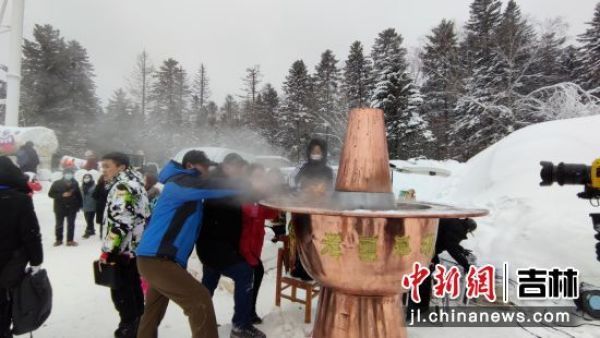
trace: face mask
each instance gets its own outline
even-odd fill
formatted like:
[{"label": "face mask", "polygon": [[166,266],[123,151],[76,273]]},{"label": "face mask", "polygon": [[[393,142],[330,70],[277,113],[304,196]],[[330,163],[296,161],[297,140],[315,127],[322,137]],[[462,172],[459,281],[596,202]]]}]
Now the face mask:
[{"label": "face mask", "polygon": [[88,183],[92,181],[90,180],[92,179],[87,178],[83,179],[84,184],[85,183]]},{"label": "face mask", "polygon": [[65,180],[69,180],[73,179],[73,174],[65,174],[64,177]]},{"label": "face mask", "polygon": [[322,160],[322,155],[315,154],[311,154],[310,157],[310,159],[314,161],[318,161]]}]

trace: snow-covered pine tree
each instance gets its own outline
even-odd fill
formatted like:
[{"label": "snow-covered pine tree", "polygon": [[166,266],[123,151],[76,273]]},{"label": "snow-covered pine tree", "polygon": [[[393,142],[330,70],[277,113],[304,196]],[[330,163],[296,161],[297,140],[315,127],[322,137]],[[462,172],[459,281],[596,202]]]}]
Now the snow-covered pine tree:
[{"label": "snow-covered pine tree", "polygon": [[[535,43],[535,34],[532,28],[522,16],[520,9],[514,0],[509,0],[503,14],[496,35],[497,46],[494,50],[495,59],[493,72],[495,79],[492,83],[492,90],[496,90],[494,101],[495,105],[502,105],[514,112],[515,102],[520,96],[525,95],[532,90],[531,86],[527,86],[536,76],[532,72],[532,66],[539,61],[539,50]],[[517,116],[504,116],[504,123],[512,125],[510,130],[515,130],[519,121]]]},{"label": "snow-covered pine tree", "polygon": [[591,22],[587,23],[589,26],[585,33],[579,35],[577,40],[582,44],[579,50],[579,67],[577,72],[578,76],[578,82],[584,89],[589,90],[597,96],[600,97],[600,17],[600,2],[596,5],[593,17]]},{"label": "snow-covered pine tree", "polygon": [[219,111],[217,104],[213,101],[208,101],[206,108],[207,118],[207,122],[209,126],[213,127],[217,124],[218,116],[218,109]]},{"label": "snow-covered pine tree", "polygon": [[314,81],[315,91],[314,91],[316,106],[316,113],[319,115],[324,115],[331,112],[339,106],[339,70],[337,67],[337,61],[332,51],[328,49],[321,54],[321,59],[319,63],[315,68]]},{"label": "snow-covered pine tree", "polygon": [[49,25],[34,25],[33,40],[25,40],[23,51],[21,106],[21,125],[44,125],[56,130],[62,150],[72,154],[80,155],[85,150],[90,131],[101,109],[95,93],[94,71],[86,50],[75,40],[67,42],[60,36],[60,32]]},{"label": "snow-covered pine tree", "polygon": [[573,45],[567,45],[563,50],[560,59],[560,63],[564,73],[565,81],[578,82],[578,75],[577,73],[580,68],[579,63],[579,55],[577,47]]},{"label": "snow-covered pine tree", "polygon": [[350,51],[343,70],[342,97],[348,110],[357,107],[366,107],[370,106],[370,93],[372,89],[372,65],[371,61],[363,52],[363,47],[360,41],[354,41],[350,47]]},{"label": "snow-covered pine tree", "polygon": [[312,80],[308,74],[306,66],[302,60],[297,60],[292,64],[283,86],[285,96],[279,111],[278,124],[280,128],[277,140],[277,145],[289,150],[289,155],[296,157],[300,160],[301,152],[308,140],[310,134],[314,128],[315,122],[313,104],[313,96],[312,92],[313,88]]},{"label": "snow-covered pine tree", "polygon": [[319,63],[315,68],[316,71],[313,77],[314,81],[314,92],[316,125],[313,134],[317,137],[327,140],[329,144],[329,150],[331,154],[336,154],[341,148],[341,140],[344,136],[345,127],[347,123],[347,108],[342,104],[342,100],[340,94],[340,71],[337,66],[338,61],[335,57],[332,51],[328,49],[321,54],[321,59]]},{"label": "snow-covered pine tree", "polygon": [[235,128],[240,126],[241,122],[241,112],[239,104],[231,94],[228,94],[225,98],[224,102],[220,109],[220,124],[227,127]]},{"label": "snow-covered pine tree", "polygon": [[187,102],[190,94],[186,72],[175,59],[171,58],[163,61],[159,68],[153,74],[153,81],[149,95],[149,101],[152,108],[145,131],[147,140],[151,140],[151,146],[146,146],[147,152],[152,157],[161,159],[164,158],[164,154],[174,151],[175,146],[182,137],[192,127],[187,108]]},{"label": "snow-covered pine tree", "polygon": [[139,127],[136,116],[135,103],[128,97],[126,92],[121,88],[117,88],[109,99],[105,109],[105,113],[96,128],[99,139],[94,140],[97,150],[102,151],[110,151],[116,149],[123,152],[132,153],[140,149],[143,132]]},{"label": "snow-covered pine tree", "polygon": [[528,94],[534,90],[542,87],[549,86],[562,82],[571,81],[574,73],[573,68],[576,51],[573,47],[565,46],[568,25],[561,18],[554,18],[556,19],[546,20],[537,34],[537,38],[532,49],[535,51],[533,59],[529,67],[524,86],[522,92]]},{"label": "snow-covered pine tree", "polygon": [[466,24],[465,29],[466,36],[460,47],[462,66],[465,73],[465,94],[459,98],[456,111],[457,118],[452,127],[453,138],[450,145],[454,154],[459,154],[456,158],[466,160],[490,144],[498,133],[496,126],[492,127],[496,116],[501,113],[492,105],[496,92],[494,85],[497,79],[495,72],[498,68],[494,50],[496,46],[496,32],[502,19],[501,2],[497,0],[474,0],[470,6],[470,17]]},{"label": "snow-covered pine tree", "polygon": [[271,84],[267,83],[258,94],[256,100],[256,111],[254,123],[259,134],[266,138],[270,144],[276,144],[276,136],[279,130],[277,120],[277,114],[279,106],[279,99],[278,94],[274,87]]},{"label": "snow-covered pine tree", "polygon": [[429,136],[426,123],[419,114],[418,105],[422,100],[407,70],[406,55],[406,49],[401,46],[403,39],[392,27],[381,32],[376,39],[372,49],[374,88],[371,95],[371,107],[383,109],[385,117],[388,137],[388,145],[391,158],[405,158],[419,152],[416,149],[406,149],[417,134]]},{"label": "snow-covered pine tree", "polygon": [[114,91],[112,96],[109,100],[105,110],[108,118],[112,119],[121,123],[125,124],[133,122],[132,120],[133,116],[133,108],[134,104],[127,96],[126,92],[122,88],[118,88],[118,89]]},{"label": "snow-covered pine tree", "polygon": [[183,121],[186,103],[189,93],[189,87],[187,83],[187,75],[185,71],[175,59],[170,58],[165,60],[158,70],[153,75],[155,80],[152,86],[150,98],[153,104],[153,114],[152,118],[153,124],[165,127],[173,127],[180,126]]},{"label": "snow-covered pine tree", "polygon": [[429,123],[432,131],[437,141],[436,145],[430,149],[429,154],[436,158],[443,159],[452,157],[449,146],[452,136],[451,127],[455,118],[455,109],[458,98],[462,92],[462,72],[459,63],[459,47],[454,22],[443,19],[440,24],[433,29],[431,35],[427,36],[427,42],[421,55],[423,76],[425,81],[420,91],[424,97],[423,109],[425,118]]}]

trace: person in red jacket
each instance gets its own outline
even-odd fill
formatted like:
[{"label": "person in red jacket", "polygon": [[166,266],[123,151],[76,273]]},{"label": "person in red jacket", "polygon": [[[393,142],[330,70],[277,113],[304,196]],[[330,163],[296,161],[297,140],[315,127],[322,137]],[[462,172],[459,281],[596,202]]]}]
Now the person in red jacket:
[{"label": "person in red jacket", "polygon": [[251,164],[248,168],[248,176],[251,184],[256,193],[252,201],[242,205],[242,231],[240,241],[240,253],[246,261],[254,270],[253,295],[253,300],[251,317],[254,324],[259,324],[263,322],[256,312],[256,303],[264,272],[264,268],[261,257],[265,233],[265,220],[278,218],[278,211],[271,209],[258,204],[261,198],[265,196],[266,187],[265,176],[266,172],[264,167],[259,164]]}]

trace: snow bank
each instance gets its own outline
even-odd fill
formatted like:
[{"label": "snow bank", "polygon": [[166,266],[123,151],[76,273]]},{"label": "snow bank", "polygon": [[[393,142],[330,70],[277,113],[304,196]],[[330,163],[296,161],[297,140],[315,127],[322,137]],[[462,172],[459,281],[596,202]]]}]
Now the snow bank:
[{"label": "snow bank", "polygon": [[600,211],[591,207],[589,203],[576,197],[576,193],[582,190],[583,186],[539,187],[540,160],[559,162],[590,164],[596,158],[600,157],[600,115],[542,123],[519,130],[477,155],[469,161],[449,188],[449,193],[442,199],[448,202],[474,205],[487,208],[491,211],[490,216],[483,218],[473,240],[468,241],[475,245],[475,251],[482,260],[498,265],[505,261],[515,268],[532,266],[549,267],[557,266],[561,267],[572,266],[579,269],[583,280],[600,285],[600,263],[595,260],[595,242],[589,213]]}]

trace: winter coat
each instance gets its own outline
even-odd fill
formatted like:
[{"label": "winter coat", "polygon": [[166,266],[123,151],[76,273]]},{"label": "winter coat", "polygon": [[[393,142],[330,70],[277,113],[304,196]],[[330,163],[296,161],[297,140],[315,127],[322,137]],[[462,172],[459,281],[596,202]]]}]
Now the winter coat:
[{"label": "winter coat", "polygon": [[102,249],[105,253],[132,255],[140,238],[149,215],[149,208],[148,201],[141,174],[134,170],[128,169],[120,172],[109,184],[106,207],[104,217],[104,225],[106,226],[107,232]]},{"label": "winter coat", "polygon": [[254,267],[258,265],[260,261],[264,241],[265,231],[265,220],[270,219],[276,219],[279,215],[279,211],[262,206],[257,203],[250,203],[242,205],[243,223],[240,244],[240,252],[248,264]]},{"label": "winter coat", "polygon": [[107,201],[108,194],[107,185],[103,180],[100,180],[96,186],[92,195],[96,202],[96,224],[104,224],[104,213]]},{"label": "winter coat", "polygon": [[88,184],[83,183],[81,188],[83,200],[83,211],[86,212],[94,212],[96,211],[97,203],[95,198],[94,197],[95,188],[96,186],[94,182],[93,181]]},{"label": "winter coat", "polygon": [[[328,156],[326,143],[315,139],[310,142],[306,150],[307,161],[300,168],[294,179],[295,186],[298,188],[302,187],[303,183],[312,179],[325,179],[329,186],[333,186],[333,177],[334,179],[333,171],[327,164],[327,156]],[[321,147],[322,153],[322,159],[318,161],[312,160],[310,156],[312,149],[317,146]]]},{"label": "winter coat", "polygon": [[[40,231],[32,200],[26,193],[21,192],[14,188],[6,185],[0,185],[0,213],[2,217],[0,224],[0,274],[3,278],[13,278],[18,276],[7,276],[2,273],[7,264],[18,250],[22,250],[25,254],[25,265],[27,260],[33,266],[40,265],[43,260],[43,255]],[[25,266],[14,271],[20,273],[24,271]]]},{"label": "winter coat", "polygon": [[223,269],[227,267],[245,261],[240,252],[240,241],[242,233],[242,204],[237,196],[223,198],[206,201],[204,207],[204,213],[202,221],[203,225],[201,232],[196,245],[196,250],[202,264],[217,270]]},{"label": "winter coat", "polygon": [[203,201],[207,199],[219,198],[236,194],[235,190],[226,188],[232,186],[221,180],[215,180],[202,178],[197,170],[185,169],[177,162],[171,161],[163,169],[159,176],[159,181],[164,184],[163,190],[158,200],[149,223],[146,228],[136,251],[137,256],[152,257],[160,257],[172,260],[185,268],[202,227],[203,211]]},{"label": "winter coat", "polygon": [[[77,212],[82,206],[82,196],[77,181],[74,179],[68,180],[63,179],[53,182],[48,194],[50,198],[54,199],[54,212],[58,214],[67,214]],[[71,195],[67,197],[62,196],[66,192],[71,192]]]},{"label": "winter coat", "polygon": [[37,172],[37,168],[40,162],[36,151],[32,146],[24,145],[19,150],[16,155],[17,157],[17,163],[23,172]]},{"label": "winter coat", "polygon": [[467,258],[469,252],[460,245],[460,241],[467,239],[466,219],[446,218],[440,220],[438,228],[438,234],[435,247],[435,255],[433,259],[434,264],[439,262],[438,255],[445,251],[447,251],[454,260],[467,271],[469,267],[469,262]]}]

